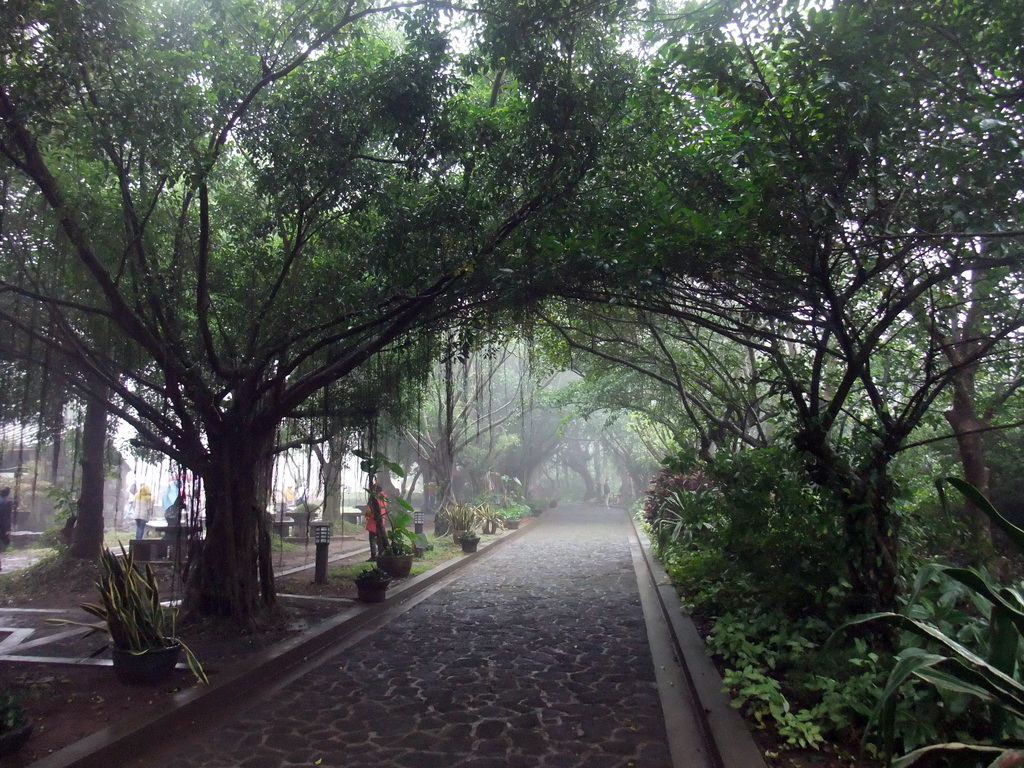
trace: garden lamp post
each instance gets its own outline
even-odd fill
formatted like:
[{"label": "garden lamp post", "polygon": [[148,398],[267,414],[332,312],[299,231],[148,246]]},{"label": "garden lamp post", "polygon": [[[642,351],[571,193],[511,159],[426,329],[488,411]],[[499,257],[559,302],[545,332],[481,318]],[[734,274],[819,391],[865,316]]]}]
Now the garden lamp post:
[{"label": "garden lamp post", "polygon": [[329,545],[331,540],[332,528],[331,523],[325,522],[315,522],[311,524],[313,531],[313,537],[315,545],[315,569],[314,582],[318,584],[322,584],[326,582],[328,556]]}]

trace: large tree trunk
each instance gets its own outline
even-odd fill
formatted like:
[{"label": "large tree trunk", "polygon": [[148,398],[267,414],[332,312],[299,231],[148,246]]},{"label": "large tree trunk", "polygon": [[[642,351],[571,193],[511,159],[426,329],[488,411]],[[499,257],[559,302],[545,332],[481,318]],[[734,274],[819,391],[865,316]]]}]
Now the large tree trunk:
[{"label": "large tree trunk", "polygon": [[[954,432],[965,479],[987,497],[989,493],[989,472],[986,462],[983,432],[991,423],[992,413],[981,416],[978,412],[976,381],[980,358],[986,342],[984,301],[980,301],[991,294],[999,280],[998,273],[984,270],[972,270],[969,285],[967,309],[959,326],[954,323],[948,335],[943,335],[935,324],[927,326],[933,340],[942,349],[954,372],[951,380],[952,400],[951,407],[944,415]],[[979,560],[983,563],[989,562],[994,554],[991,525],[987,516],[968,500],[966,504],[969,525]],[[983,239],[982,248],[987,245]]]},{"label": "large tree trunk", "polygon": [[565,466],[578,474],[583,481],[585,487],[583,497],[585,501],[591,501],[598,498],[597,486],[590,469],[591,456],[577,445],[567,445],[560,455]]},{"label": "large tree trunk", "polygon": [[[955,433],[964,479],[987,497],[989,493],[989,470],[986,462],[983,432],[989,425],[989,420],[978,415],[977,410],[974,380],[976,366],[970,365],[958,371],[952,380],[952,406],[944,415]],[[970,529],[981,563],[989,561],[994,553],[991,525],[987,516],[968,500],[966,507],[969,517]]]},{"label": "large tree trunk", "polygon": [[621,479],[620,489],[622,493],[624,502],[629,503],[637,499],[650,483],[650,476],[639,466],[635,456],[617,440],[609,439],[605,441],[611,453]]},{"label": "large tree trunk", "polygon": [[855,597],[862,603],[862,610],[897,611],[898,573],[898,556],[897,517],[893,509],[892,488],[887,473],[879,476],[857,478],[848,490],[840,495],[844,517],[844,530],[846,542],[848,573]]},{"label": "large tree trunk", "polygon": [[103,510],[104,506],[105,462],[108,411],[106,401],[101,397],[103,388],[94,388],[90,390],[97,393],[87,401],[83,430],[81,464],[82,468],[81,491],[77,506],[77,513],[72,532],[69,552],[72,557],[84,559],[95,559],[99,557],[103,542],[104,526]]},{"label": "large tree trunk", "polygon": [[206,535],[201,548],[190,565],[184,605],[187,619],[210,616],[229,617],[249,627],[268,609],[276,604],[271,550],[266,511],[272,472],[273,430],[258,433],[252,425],[243,422],[234,429],[227,429],[208,435],[209,458],[202,476],[206,505]]},{"label": "large tree trunk", "polygon": [[326,457],[319,446],[313,446],[321,468],[324,490],[322,509],[322,518],[324,522],[339,523],[342,501],[342,476],[347,452],[345,440],[337,437],[329,438],[327,445],[328,454]]},{"label": "large tree trunk", "polygon": [[808,473],[812,481],[838,500],[842,514],[848,577],[852,587],[856,611],[893,611],[897,609],[898,578],[898,518],[893,506],[895,489],[887,471],[894,452],[880,449],[865,466],[855,467],[838,454],[829,443],[827,435],[813,429],[800,432],[795,439],[796,447],[808,457]]}]

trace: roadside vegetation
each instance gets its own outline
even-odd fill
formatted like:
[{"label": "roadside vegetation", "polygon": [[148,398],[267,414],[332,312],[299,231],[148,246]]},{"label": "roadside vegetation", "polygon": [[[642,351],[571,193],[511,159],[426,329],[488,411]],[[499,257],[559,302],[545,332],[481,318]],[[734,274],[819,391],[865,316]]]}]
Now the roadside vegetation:
[{"label": "roadside vegetation", "polygon": [[[782,750],[819,750],[852,765],[885,765],[891,756],[911,755],[896,764],[992,765],[1024,737],[1019,668],[1024,611],[1020,579],[1024,533],[1003,519],[998,523],[1016,538],[999,537],[1001,556],[972,569],[980,554],[962,546],[970,540],[963,515],[912,465],[903,474],[901,592],[898,611],[864,621],[865,603],[846,578],[837,510],[805,480],[800,462],[790,449],[773,446],[726,455],[700,465],[679,455],[667,460],[641,510],[657,551],[688,609],[703,630],[708,650],[720,663],[726,688],[751,723],[775,733]],[[949,763],[936,763],[939,745],[957,745]],[[984,499],[966,484],[956,483],[975,502],[985,507]],[[1018,764],[1010,751],[998,766]],[[959,492],[946,491],[959,502]]]}]

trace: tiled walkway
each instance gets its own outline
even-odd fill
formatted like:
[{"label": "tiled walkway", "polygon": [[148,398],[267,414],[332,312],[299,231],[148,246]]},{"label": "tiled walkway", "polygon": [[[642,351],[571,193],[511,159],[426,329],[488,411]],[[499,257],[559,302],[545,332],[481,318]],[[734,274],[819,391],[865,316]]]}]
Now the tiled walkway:
[{"label": "tiled walkway", "polygon": [[180,744],[162,758],[164,767],[284,768],[294,766],[336,768],[668,768],[672,765],[629,542],[631,525],[623,510],[567,505],[548,512],[520,536],[471,564],[453,580],[359,642],[338,647],[334,655],[239,710],[217,726]]}]

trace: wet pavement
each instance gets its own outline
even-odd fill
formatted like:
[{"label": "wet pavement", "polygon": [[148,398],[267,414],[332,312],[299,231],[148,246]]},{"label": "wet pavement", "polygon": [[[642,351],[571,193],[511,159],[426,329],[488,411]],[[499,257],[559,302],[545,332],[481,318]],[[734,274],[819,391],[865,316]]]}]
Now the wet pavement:
[{"label": "wet pavement", "polygon": [[290,766],[432,768],[669,768],[673,765],[630,545],[631,523],[623,510],[565,504],[531,523],[528,529],[467,566],[384,625],[331,649],[332,656],[321,658],[204,732],[197,732],[145,764],[164,767],[285,768]]}]

